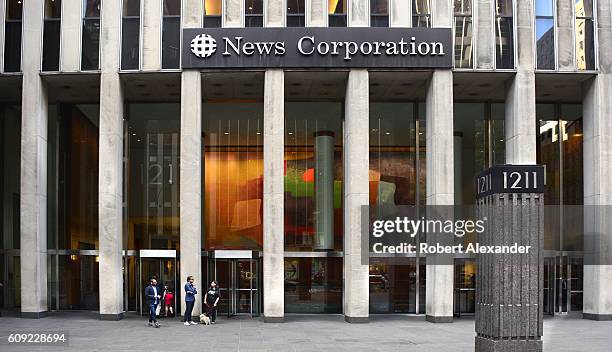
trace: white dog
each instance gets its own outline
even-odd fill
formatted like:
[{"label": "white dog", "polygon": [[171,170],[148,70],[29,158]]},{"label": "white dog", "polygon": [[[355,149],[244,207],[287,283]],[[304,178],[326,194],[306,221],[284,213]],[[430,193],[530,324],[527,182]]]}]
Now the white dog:
[{"label": "white dog", "polygon": [[201,314],[200,317],[200,322],[204,325],[210,325],[211,323],[210,318],[204,314]]}]

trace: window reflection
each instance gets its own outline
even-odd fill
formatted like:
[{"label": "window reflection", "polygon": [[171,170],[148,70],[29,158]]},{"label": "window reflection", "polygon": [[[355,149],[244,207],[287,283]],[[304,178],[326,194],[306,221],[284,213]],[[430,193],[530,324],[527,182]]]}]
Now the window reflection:
[{"label": "window reflection", "polygon": [[412,27],[424,27],[426,28],[431,27],[431,15],[430,0],[412,0],[412,9],[413,19]]},{"label": "window reflection", "polygon": [[[370,314],[394,313],[417,314],[417,294],[419,291],[419,286],[417,283],[417,258],[403,258],[394,260],[390,259],[371,259],[369,267],[369,310]],[[419,298],[424,300],[424,296]]]},{"label": "window reflection", "polygon": [[287,0],[287,27],[305,27],[305,0]]},{"label": "window reflection", "polygon": [[127,227],[128,249],[177,249],[179,241],[179,172],[180,142],[179,134],[180,128],[180,104],[166,103],[164,104],[130,104],[128,110],[128,150],[125,179],[127,183]]},{"label": "window reflection", "polygon": [[575,43],[576,61],[576,66],[578,70],[595,70],[594,28],[593,5],[593,0],[575,0],[575,13],[576,17],[575,26],[575,34],[576,38]]},{"label": "window reflection", "polygon": [[535,5],[536,21],[535,25],[536,41],[536,68],[551,70],[555,69],[555,40],[554,25],[553,2],[552,0],[536,0]]},{"label": "window reflection", "polygon": [[284,284],[285,288],[284,303],[286,313],[342,313],[343,265],[342,258],[295,258],[287,257],[284,261]]},{"label": "window reflection", "polygon": [[455,68],[471,68],[473,64],[472,27],[472,17],[471,0],[455,0],[454,3],[455,27],[455,45],[454,49],[455,59]]},{"label": "window reflection", "polygon": [[122,44],[121,57],[121,70],[134,70],[139,68],[140,56],[140,0],[123,0]]},{"label": "window reflection", "polygon": [[43,48],[42,71],[55,71],[59,70],[60,48],[61,13],[61,0],[45,0],[44,17],[43,42]]},{"label": "window reflection", "polygon": [[204,245],[206,250],[232,249],[253,250],[262,250],[263,242],[263,103],[205,103],[203,126],[205,148],[204,153],[204,208],[205,230]]},{"label": "window reflection", "polygon": [[388,0],[370,0],[371,27],[389,27],[389,15]]},{"label": "window reflection", "polygon": [[512,0],[496,0],[495,25],[495,33],[496,37],[495,42],[496,64],[496,68],[501,69],[510,69],[514,68],[514,45],[513,10],[513,4]]},{"label": "window reflection", "polygon": [[221,27],[222,5],[221,0],[204,0],[204,27],[215,28]]},{"label": "window reflection", "polygon": [[291,251],[320,251],[342,250],[343,237],[342,186],[343,175],[342,158],[342,130],[341,103],[300,103],[293,102],[285,104],[285,249]]},{"label": "window reflection", "polygon": [[180,12],[181,0],[164,0],[163,5],[164,3],[162,26],[162,69],[176,69],[180,67]]},{"label": "window reflection", "polygon": [[17,72],[21,71],[21,51],[22,29],[22,0],[6,0],[6,11],[4,42],[4,72]]},{"label": "window reflection", "polygon": [[99,47],[100,25],[100,0],[83,0],[83,11],[82,46],[81,70],[97,70],[99,67]]},{"label": "window reflection", "polygon": [[263,27],[263,0],[245,0],[245,27]]},{"label": "window reflection", "polygon": [[329,23],[329,27],[347,27],[347,0],[328,0]]}]

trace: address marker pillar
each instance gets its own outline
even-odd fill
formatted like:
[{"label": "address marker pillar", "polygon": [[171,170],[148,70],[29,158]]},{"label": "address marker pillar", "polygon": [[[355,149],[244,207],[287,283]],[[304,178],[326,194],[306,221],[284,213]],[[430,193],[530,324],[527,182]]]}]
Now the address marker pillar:
[{"label": "address marker pillar", "polygon": [[505,165],[486,170],[477,177],[477,209],[478,219],[485,222],[485,231],[476,238],[481,246],[512,246],[515,242],[520,246],[530,246],[528,253],[505,254],[487,253],[477,255],[477,266],[479,271],[476,281],[476,294],[475,351],[480,352],[515,351],[542,351],[543,319],[542,303],[543,277],[543,263],[544,203],[543,195],[544,171],[542,166]]}]

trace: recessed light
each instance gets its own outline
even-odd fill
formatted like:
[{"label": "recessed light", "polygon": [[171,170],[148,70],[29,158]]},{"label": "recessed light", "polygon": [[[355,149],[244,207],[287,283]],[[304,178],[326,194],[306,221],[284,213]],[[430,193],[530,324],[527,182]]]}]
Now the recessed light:
[{"label": "recessed light", "polygon": [[227,132],[224,132],[224,135],[228,135],[231,133]]},{"label": "recessed light", "polygon": [[388,132],[385,132],[385,135],[389,135],[392,133]]},{"label": "recessed light", "polygon": [[293,135],[293,132],[288,132],[289,135]]}]

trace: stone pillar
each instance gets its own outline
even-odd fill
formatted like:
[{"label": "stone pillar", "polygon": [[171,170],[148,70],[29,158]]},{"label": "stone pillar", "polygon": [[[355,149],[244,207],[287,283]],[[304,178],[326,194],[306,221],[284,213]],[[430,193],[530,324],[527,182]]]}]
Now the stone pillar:
[{"label": "stone pillar", "polygon": [[505,117],[506,164],[536,164],[536,117],[534,59],[534,36],[533,19],[534,9],[532,0],[516,0],[516,6],[517,12],[515,16],[516,26],[516,49],[518,54],[517,69],[515,76],[508,81],[506,87]]},{"label": "stone pillar", "polygon": [[348,27],[369,27],[370,23],[370,7],[369,0],[352,0],[348,2]]},{"label": "stone pillar", "polygon": [[[202,143],[202,77],[199,70],[184,70],[181,74],[181,119],[180,142],[180,274],[179,280],[180,285],[176,288],[181,290],[186,281],[187,276],[193,276],[198,290],[193,311],[193,316],[198,317],[201,311],[201,302],[208,283],[204,282],[201,271],[202,231],[202,172],[203,168]],[[183,1],[183,15],[182,22],[184,28],[199,28],[202,23],[204,9],[202,1],[194,0]],[[185,310],[185,304],[181,303],[181,315]]]},{"label": "stone pillar", "polygon": [[315,132],[315,208],[315,214],[316,234],[314,246],[316,250],[321,250],[330,251],[334,249],[334,202],[333,198],[334,182],[334,133],[330,131]]},{"label": "stone pillar", "polygon": [[223,0],[223,11],[222,26],[229,28],[237,28],[244,27],[244,0]]},{"label": "stone pillar", "polygon": [[[265,71],[264,86],[264,189],[263,210],[264,216],[263,257],[264,322],[284,322],[284,71],[280,69],[269,69]],[[286,6],[283,0],[270,0],[265,2],[264,27],[284,27],[286,22]]]},{"label": "stone pillar", "polygon": [[143,12],[142,45],[143,49],[142,53],[142,67],[144,71],[161,70],[161,40],[162,32],[161,28],[162,24],[162,4],[163,0],[147,0],[141,2],[141,6],[143,6]]},{"label": "stone pillar", "polygon": [[81,60],[81,43],[82,13],[83,11],[82,6],[83,0],[63,0],[61,6],[62,6],[61,21],[61,50],[60,48],[61,55],[60,70],[64,72],[74,72],[80,70]]},{"label": "stone pillar", "polygon": [[473,8],[473,13],[476,13],[476,24],[475,22],[476,29],[473,33],[477,36],[475,53],[476,59],[476,68],[479,69],[492,70],[495,66],[495,40],[493,24],[494,25],[495,2],[490,0],[475,0],[475,12]]},{"label": "stone pillar", "polygon": [[345,101],[345,114],[343,144],[344,182],[344,307],[345,321],[352,323],[367,322],[369,318],[369,265],[363,265],[361,255],[362,217],[362,207],[369,205],[369,72],[365,69],[351,69],[348,78]]},{"label": "stone pillar", "polygon": [[284,318],[284,72],[279,69],[265,71],[264,94],[264,187],[263,211],[264,215],[263,234],[263,262],[264,322],[282,322]]},{"label": "stone pillar", "polygon": [[4,56],[5,38],[5,25],[6,11],[5,6],[6,8],[6,2],[4,1],[0,1],[0,38],[2,38],[2,41],[0,41],[0,72],[3,72],[4,64]]},{"label": "stone pillar", "polygon": [[390,16],[389,21],[390,27],[411,27],[412,19],[412,1],[400,0],[389,0],[390,13],[389,16]]},{"label": "stone pillar", "polygon": [[48,106],[46,88],[39,74],[41,68],[43,15],[43,2],[29,1],[23,4],[22,73],[23,71],[21,147],[20,228],[21,268],[21,316],[25,318],[39,318],[47,314],[47,306],[47,144]]},{"label": "stone pillar", "polygon": [[[596,248],[612,248],[612,233],[610,233],[610,209],[612,205],[612,135],[612,103],[610,99],[612,95],[612,48],[604,43],[612,43],[612,0],[598,0],[597,5],[598,20],[597,27],[599,44],[599,74],[584,86],[585,95],[583,101],[584,135],[583,157],[584,161],[584,203],[587,207],[587,211],[596,207],[601,211],[591,213],[599,216],[594,218],[591,225],[601,229],[605,229]],[[609,260],[598,263],[585,263],[584,270],[583,318],[597,320],[612,320],[612,264]],[[606,258],[611,258],[612,254],[608,253]],[[585,228],[589,223],[585,221]]]},{"label": "stone pillar", "polygon": [[306,27],[327,27],[329,18],[328,11],[328,0],[306,0]]},{"label": "stone pillar", "polygon": [[[451,70],[434,70],[427,90],[426,101],[426,144],[427,148],[426,167],[426,205],[454,205],[454,159],[453,112],[452,108],[453,104],[453,78]],[[453,316],[453,265],[436,263],[435,257],[428,257],[426,268],[426,319],[431,322],[452,322]],[[432,22],[434,27],[452,28],[453,10],[453,3],[445,0],[432,0]]]},{"label": "stone pillar", "polygon": [[558,67],[559,71],[574,71],[576,66],[575,63],[576,62],[574,52],[575,47],[574,34],[574,14],[575,0],[556,0],[556,6],[557,18],[556,16],[557,32],[557,49]]},{"label": "stone pillar", "polygon": [[105,0],[104,5],[101,9],[100,62],[101,66],[100,89],[99,159],[99,260],[100,318],[106,320],[118,320],[124,317],[122,256],[123,244],[123,211],[122,207],[123,197],[123,88],[119,73],[119,54],[121,39],[121,17],[122,11],[121,0]]}]

